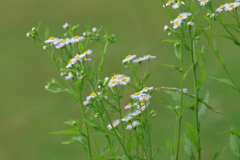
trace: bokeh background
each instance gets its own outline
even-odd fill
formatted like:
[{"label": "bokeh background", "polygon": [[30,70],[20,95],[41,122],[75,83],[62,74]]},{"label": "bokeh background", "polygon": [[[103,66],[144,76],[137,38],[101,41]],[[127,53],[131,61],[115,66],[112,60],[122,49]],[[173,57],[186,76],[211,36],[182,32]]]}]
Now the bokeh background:
[{"label": "bokeh background", "polygon": [[[77,118],[81,114],[78,105],[72,98],[64,94],[54,94],[46,91],[44,87],[50,78],[62,79],[41,45],[26,37],[26,32],[37,26],[38,22],[42,20],[41,30],[44,31],[46,24],[50,27],[51,35],[60,37],[64,32],[62,25],[67,22],[73,25],[80,24],[80,31],[84,32],[84,24],[88,23],[91,27],[103,27],[121,39],[111,46],[105,60],[102,77],[116,73],[130,74],[121,63],[122,57],[132,53],[141,56],[145,54],[157,55],[157,58],[151,61],[152,75],[146,85],[158,87],[164,86],[179,87],[179,74],[174,70],[159,65],[159,63],[174,64],[179,64],[174,55],[172,44],[164,43],[159,39],[168,39],[167,32],[163,31],[163,26],[169,23],[168,15],[162,6],[161,0],[86,0],[70,0],[66,1],[60,0],[26,0],[22,1],[16,0],[1,0],[0,11],[0,31],[1,35],[0,52],[0,71],[1,75],[0,86],[0,160],[66,160],[85,159],[86,155],[79,144],[62,145],[61,142],[69,138],[69,135],[52,135],[48,132],[63,130],[69,127],[61,123],[69,118]],[[202,124],[201,138],[203,160],[212,159],[216,151],[219,151],[228,145],[229,134],[217,134],[223,131],[229,130],[231,126],[239,130],[239,113],[239,95],[230,87],[207,78],[200,95],[203,96],[208,89],[210,93],[210,104],[228,116],[217,115],[208,109]],[[158,115],[152,121],[152,135],[154,150],[165,144],[163,138],[167,138],[173,143],[173,138],[175,119],[174,113],[168,109],[159,101],[158,97],[170,98],[161,90],[154,93],[152,103]],[[228,68],[235,81],[239,84],[239,48],[229,41],[217,38],[221,55],[226,59]],[[213,54],[210,54],[207,66],[208,70],[208,76],[227,77]],[[219,160],[234,159],[228,146]],[[186,110],[183,121],[188,121],[194,124],[192,110]],[[166,148],[158,159],[169,159],[170,153]],[[193,93],[191,80],[192,74],[190,74],[185,86]],[[97,43],[93,49],[97,51],[91,56],[98,61]],[[213,4],[217,7],[226,1],[220,0]],[[187,159],[182,150],[181,160]],[[215,25],[219,33],[225,33]],[[190,55],[186,52],[186,62]],[[240,38],[239,33],[235,36]]]}]

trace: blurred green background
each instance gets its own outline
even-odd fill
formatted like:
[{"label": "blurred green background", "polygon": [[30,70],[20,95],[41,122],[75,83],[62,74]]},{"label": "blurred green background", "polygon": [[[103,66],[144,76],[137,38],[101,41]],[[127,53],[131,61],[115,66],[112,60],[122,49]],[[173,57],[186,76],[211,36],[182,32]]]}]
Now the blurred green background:
[{"label": "blurred green background", "polygon": [[[84,160],[86,156],[79,144],[62,145],[61,142],[69,138],[69,135],[52,135],[48,132],[63,130],[69,127],[61,123],[69,118],[77,118],[81,114],[78,105],[72,98],[64,94],[53,94],[43,89],[50,78],[62,79],[53,65],[49,57],[40,44],[36,44],[25,35],[33,26],[37,27],[38,22],[42,19],[42,25],[40,30],[44,31],[47,23],[51,31],[50,35],[60,37],[64,32],[62,25],[67,22],[73,25],[80,23],[80,31],[84,31],[84,24],[88,23],[91,27],[103,27],[121,39],[111,46],[105,61],[103,71],[105,76],[115,73],[130,74],[121,63],[122,57],[132,53],[141,56],[145,54],[157,55],[157,59],[151,60],[152,76],[146,85],[158,87],[164,86],[179,87],[179,80],[180,76],[176,71],[159,65],[159,63],[174,64],[179,64],[174,55],[172,44],[162,43],[160,39],[168,39],[167,32],[163,32],[163,26],[169,23],[168,15],[163,8],[160,0],[84,0],[70,0],[66,1],[60,0],[14,0],[10,1],[2,0],[0,7],[0,29],[2,37],[0,50],[1,56],[0,61],[1,81],[0,104],[1,108],[0,115],[0,160],[70,160],[80,159]],[[218,115],[208,110],[202,124],[201,138],[203,159],[207,160],[212,158],[216,152],[228,146],[229,134],[217,134],[223,131],[229,130],[231,126],[240,130],[239,121],[239,96],[229,86],[207,79],[200,95],[203,96],[208,89],[210,93],[210,104],[229,116]],[[152,104],[157,112],[157,117],[152,120],[152,133],[154,150],[164,145],[164,137],[173,142],[175,115],[160,102],[157,97],[170,98],[161,90],[153,94]],[[237,83],[239,83],[239,48],[229,41],[217,39],[220,50],[220,54],[226,59],[228,68]],[[208,66],[208,76],[227,77],[213,54],[209,54]],[[194,124],[192,111],[186,110],[183,121],[188,121]],[[219,160],[234,159],[228,147]],[[190,74],[185,86],[193,93],[192,74]],[[170,153],[166,148],[158,159],[169,159]],[[213,5],[217,7],[226,1],[220,0]],[[91,56],[96,59],[100,58],[97,51]],[[181,160],[187,159],[181,148]],[[186,62],[190,61],[189,56],[186,52]],[[220,28],[218,32],[223,32]],[[126,99],[123,103],[128,103]],[[134,91],[130,90],[128,94]]]}]

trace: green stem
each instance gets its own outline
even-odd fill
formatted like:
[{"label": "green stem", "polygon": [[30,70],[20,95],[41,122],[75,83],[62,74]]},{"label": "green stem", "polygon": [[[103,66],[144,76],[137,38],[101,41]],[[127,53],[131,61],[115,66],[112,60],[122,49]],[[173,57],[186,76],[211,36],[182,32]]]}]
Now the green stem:
[{"label": "green stem", "polygon": [[[88,126],[86,122],[87,121],[83,121],[83,124],[86,128],[85,127],[86,131],[85,135],[86,133],[86,135],[88,147],[88,159],[91,160],[91,156],[92,158],[91,153],[91,149],[89,135]],[[79,102],[82,115],[82,116],[85,120],[86,117],[83,106],[82,98],[81,91],[79,93]]]}]

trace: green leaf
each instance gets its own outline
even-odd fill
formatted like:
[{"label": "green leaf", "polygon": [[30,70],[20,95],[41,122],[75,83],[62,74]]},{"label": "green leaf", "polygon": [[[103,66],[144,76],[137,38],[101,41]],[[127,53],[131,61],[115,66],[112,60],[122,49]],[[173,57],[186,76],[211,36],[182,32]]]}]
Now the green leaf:
[{"label": "green leaf", "polygon": [[179,40],[175,40],[169,39],[164,40],[160,39],[162,42],[170,42],[174,43],[179,42]]},{"label": "green leaf", "polygon": [[[205,112],[206,112],[206,106],[205,105],[201,103],[200,108],[198,112],[198,121],[199,123],[203,120]],[[204,100],[207,104],[209,101],[209,91],[208,90],[206,94],[205,95]]]},{"label": "green leaf", "polygon": [[178,59],[181,59],[181,52],[178,46],[176,45],[174,45],[174,49],[175,55]]},{"label": "green leaf", "polygon": [[219,37],[231,40],[237,45],[240,46],[240,43],[232,37],[231,36],[223,35],[208,35],[214,37]]},{"label": "green leaf", "polygon": [[151,72],[149,73],[143,78],[142,83],[143,83],[147,81],[151,74]]},{"label": "green leaf", "polygon": [[166,146],[170,152],[170,153],[174,154],[174,150],[173,146],[169,140],[165,138],[164,139]]},{"label": "green leaf", "polygon": [[44,38],[47,39],[49,38],[50,30],[49,26],[47,25],[46,24],[46,29],[44,34]]},{"label": "green leaf", "polygon": [[115,136],[115,134],[110,132],[107,132],[103,130],[102,129],[97,127],[93,127],[96,132],[97,130],[97,133],[92,134],[95,135],[111,135]]},{"label": "green leaf", "polygon": [[140,80],[137,76],[135,72],[133,70],[132,73],[133,77],[137,84],[139,84]]},{"label": "green leaf", "polygon": [[190,160],[195,160],[195,158],[192,151],[192,144],[190,140],[185,136],[184,141],[184,150],[185,154],[189,157]]},{"label": "green leaf", "polygon": [[131,87],[136,91],[138,91],[138,87],[135,85],[131,83],[126,84],[130,87]]},{"label": "green leaf", "polygon": [[170,65],[161,63],[160,64],[167,67],[176,69],[177,71],[182,72],[182,70],[178,67],[174,65]]},{"label": "green leaf", "polygon": [[109,159],[102,157],[104,156],[98,156],[94,157],[91,157],[91,159],[98,160],[107,160]]},{"label": "green leaf", "polygon": [[101,128],[98,123],[92,120],[85,118],[82,119],[87,122],[88,125],[98,128]]},{"label": "green leaf", "polygon": [[67,140],[62,142],[62,144],[69,144],[75,142],[79,142],[82,147],[83,147],[86,152],[87,152],[87,142],[80,136],[75,136]]},{"label": "green leaf", "polygon": [[134,139],[133,141],[134,136],[131,136],[128,140],[127,145],[127,149],[130,154],[131,152],[134,148]]},{"label": "green leaf", "polygon": [[157,149],[157,150],[153,155],[151,159],[151,160],[155,160],[158,156],[160,156],[163,150],[166,146],[167,145],[163,145],[161,148]]},{"label": "green leaf", "polygon": [[185,128],[186,134],[188,138],[194,145],[197,152],[198,152],[200,148],[198,139],[199,137],[198,133],[194,126],[193,127],[190,123],[186,122],[185,123]]},{"label": "green leaf", "polygon": [[169,102],[164,99],[159,97],[159,98],[169,109],[173,110],[176,114],[177,116],[178,114],[178,113],[175,107],[170,104]]},{"label": "green leaf", "polygon": [[106,142],[103,147],[101,152],[101,156],[105,155],[109,150],[110,149],[108,144]]},{"label": "green leaf", "polygon": [[231,86],[235,89],[236,89],[234,84],[233,84],[231,80],[224,78],[208,77],[215,80],[216,80],[221,83],[224,83]]},{"label": "green leaf", "polygon": [[239,148],[238,139],[236,135],[230,134],[229,143],[230,148],[233,155],[238,159],[240,159]]},{"label": "green leaf", "polygon": [[49,133],[51,134],[73,134],[80,135],[81,133],[77,130],[61,130],[63,131],[51,132]]},{"label": "green leaf", "polygon": [[225,148],[218,152],[215,153],[217,154],[215,154],[213,159],[211,160],[217,160],[225,150],[226,148],[225,146]]},{"label": "green leaf", "polygon": [[219,133],[220,134],[227,133],[231,133],[232,135],[236,135],[240,140],[240,131],[237,130],[237,129],[233,129],[231,130]]}]

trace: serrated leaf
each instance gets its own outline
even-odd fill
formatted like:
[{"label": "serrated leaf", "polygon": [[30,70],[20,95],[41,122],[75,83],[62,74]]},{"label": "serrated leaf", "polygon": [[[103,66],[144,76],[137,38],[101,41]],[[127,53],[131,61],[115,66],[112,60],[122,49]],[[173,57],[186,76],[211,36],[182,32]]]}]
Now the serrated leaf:
[{"label": "serrated leaf", "polygon": [[87,122],[88,125],[98,128],[101,128],[98,123],[92,120],[85,118],[82,119]]},{"label": "serrated leaf", "polygon": [[170,104],[169,102],[164,99],[159,97],[159,98],[169,109],[173,110],[176,114],[177,116],[178,114],[178,113],[175,107]]},{"label": "serrated leaf", "polygon": [[161,63],[160,64],[167,67],[176,69],[177,71],[182,72],[180,68],[174,65],[170,65]]},{"label": "serrated leaf", "polygon": [[166,146],[170,152],[170,153],[174,154],[174,150],[173,146],[169,140],[165,138],[164,139]]},{"label": "serrated leaf", "polygon": [[91,159],[98,160],[107,160],[109,159],[102,157],[104,156],[98,156],[94,157],[91,157]]},{"label": "serrated leaf", "polygon": [[87,152],[87,142],[80,136],[76,136],[78,137],[71,137],[71,138],[67,140],[62,142],[62,144],[69,144],[75,142],[79,142],[86,152]]},{"label": "serrated leaf", "polygon": [[237,129],[233,129],[231,130],[219,133],[220,134],[227,133],[231,133],[232,135],[236,135],[240,140],[240,131],[237,130]]},{"label": "serrated leaf", "polygon": [[81,133],[77,130],[61,130],[63,131],[51,132],[49,133],[51,134],[73,134],[80,135]]},{"label": "serrated leaf", "polygon": [[231,80],[224,78],[208,77],[215,80],[216,80],[221,83],[224,83],[233,87],[234,89],[235,87],[235,86],[232,82]]},{"label": "serrated leaf", "polygon": [[232,37],[231,36],[223,35],[208,35],[214,37],[219,37],[231,40],[237,45],[240,46],[240,43]]},{"label": "serrated leaf", "polygon": [[97,133],[92,134],[95,135],[111,135],[115,136],[115,134],[110,132],[107,132],[103,130],[102,129],[97,127],[93,127],[96,132],[97,130]]},{"label": "serrated leaf", "polygon": [[188,138],[194,145],[197,152],[198,152],[200,148],[198,139],[199,137],[198,133],[195,127],[190,124],[191,123],[185,122],[185,128],[186,134]]},{"label": "serrated leaf", "polygon": [[215,153],[217,154],[215,154],[213,159],[211,160],[217,160],[225,150],[226,148],[225,146],[225,148],[218,152]]},{"label": "serrated leaf", "polygon": [[236,135],[234,135],[230,134],[229,143],[230,148],[233,155],[238,159],[240,159],[239,148],[238,139]]},{"label": "serrated leaf", "polygon": [[151,160],[155,160],[158,156],[160,156],[163,150],[166,146],[167,145],[163,145],[161,148],[157,149],[157,150],[153,155],[151,159]]},{"label": "serrated leaf", "polygon": [[189,157],[190,160],[195,160],[195,158],[192,151],[192,144],[190,140],[185,136],[184,141],[184,150],[185,154]]}]

